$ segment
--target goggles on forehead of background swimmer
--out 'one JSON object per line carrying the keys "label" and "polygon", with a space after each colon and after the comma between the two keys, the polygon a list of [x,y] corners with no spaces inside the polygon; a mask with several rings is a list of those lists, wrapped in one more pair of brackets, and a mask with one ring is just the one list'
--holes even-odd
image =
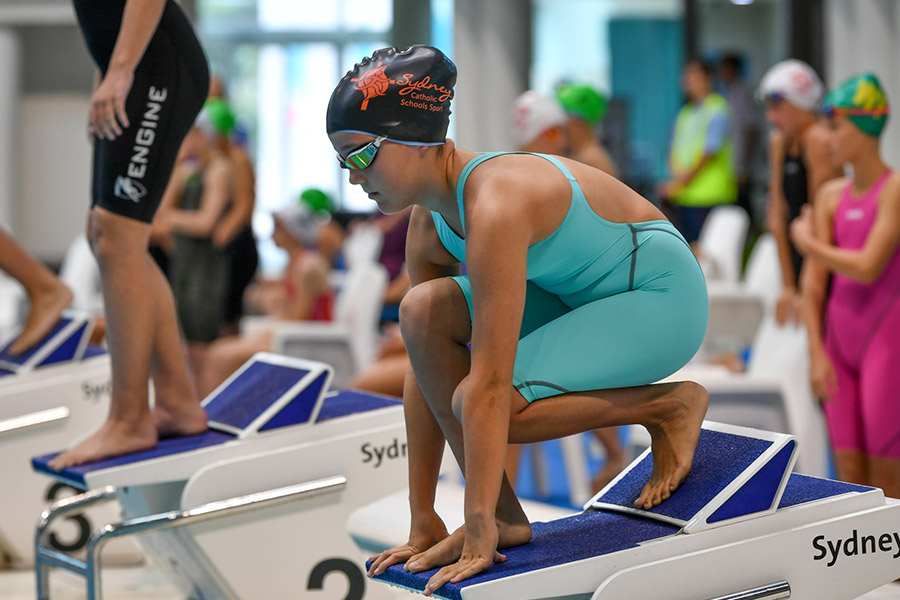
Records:
{"label": "goggles on forehead of background swimmer", "polygon": [[834,106],[826,104],[822,107],[822,111],[826,117],[830,118],[844,116],[862,116],[879,117],[889,115],[889,107],[885,106],[868,109],[859,107],[846,107]]}
{"label": "goggles on forehead of background swimmer", "polygon": [[757,92],[756,97],[757,101],[762,103],[766,103],[779,104],[786,99],[785,95],[780,92],[776,91],[772,91],[770,92]]}

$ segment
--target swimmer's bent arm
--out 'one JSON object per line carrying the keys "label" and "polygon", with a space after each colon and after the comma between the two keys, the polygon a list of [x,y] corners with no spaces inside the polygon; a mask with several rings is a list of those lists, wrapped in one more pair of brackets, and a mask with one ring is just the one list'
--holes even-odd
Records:
{"label": "swimmer's bent arm", "polygon": [[[900,176],[892,175],[882,190],[878,205],[878,213],[874,224],[866,239],[864,246],[860,250],[838,248],[829,243],[824,243],[816,238],[808,241],[807,252],[810,256],[823,263],[831,270],[869,285],[879,278],[900,244]],[[816,213],[820,213],[817,206]]]}
{"label": "swimmer's bent arm", "polygon": [[[405,562],[414,555],[426,550],[448,535],[446,528],[434,509],[435,496],[445,444],[445,437],[422,392],[411,368],[408,368],[404,384],[404,415],[406,424],[408,456],[409,498],[411,520],[409,540],[406,544],[386,550],[379,555],[371,557],[372,563],[368,571],[369,576],[380,574],[391,565]],[[438,278],[459,274],[459,262],[444,249],[438,237],[430,212],[426,209],[416,206],[411,215],[406,246],[407,268],[411,287]],[[403,310],[401,305],[401,327]]]}
{"label": "swimmer's bent arm", "polygon": [[495,514],[503,477],[513,393],[513,371],[526,294],[527,252],[535,228],[528,211],[511,209],[509,204],[492,200],[504,191],[494,186],[485,185],[479,195],[483,200],[473,202],[466,216],[467,230],[466,259],[473,297],[472,357],[470,374],[454,395],[454,411],[461,416],[466,464],[465,512],[466,534],[461,561],[448,574],[456,581],[481,571],[492,563],[499,542]]}
{"label": "swimmer's bent arm", "polygon": [[[826,266],[815,260],[805,260],[801,268],[800,285],[803,317],[806,325],[810,359],[810,383],[816,397],[823,401],[831,400],[836,378],[833,367],[825,349],[823,332],[825,300],[827,292],[829,272]],[[817,196],[815,203],[814,218],[814,235],[820,243],[830,245],[833,239],[832,232],[833,217],[840,194],[840,185],[831,184],[824,187]]]}
{"label": "swimmer's bent arm", "polygon": [[157,28],[165,6],[165,0],[127,0],[120,29],[107,71],[102,81],[93,94],[89,120],[89,131],[101,137],[113,139],[122,133],[122,128],[130,126],[124,106],[133,81],[133,74]]}

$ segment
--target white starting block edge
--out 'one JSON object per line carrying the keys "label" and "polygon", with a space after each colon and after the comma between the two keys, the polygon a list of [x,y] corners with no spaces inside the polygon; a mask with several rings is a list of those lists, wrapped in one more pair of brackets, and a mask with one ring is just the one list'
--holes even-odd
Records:
{"label": "white starting block edge", "polygon": [[[44,466],[50,454],[32,460],[35,469],[77,489],[93,490],[109,485],[120,486],[137,485],[186,480],[201,468],[213,462],[232,458],[251,452],[264,452],[278,448],[296,439],[298,430],[306,430],[313,426],[326,396],[327,385],[330,381],[331,369],[327,364],[266,353],[258,353],[245,366],[262,363],[292,368],[308,372],[272,403],[267,402],[264,411],[253,419],[251,425],[243,429],[244,436],[210,423],[210,429],[202,434],[162,440],[156,448],[141,452],[69,468],[59,472],[51,471]],[[308,390],[316,395],[310,417],[301,422],[266,429],[266,425],[283,409],[290,409],[290,402]],[[204,402],[214,400],[219,392],[228,386],[223,385],[209,395]],[[314,438],[319,435],[314,431],[326,429],[320,426],[313,428],[309,434]],[[241,369],[225,383],[231,382],[247,369]]]}
{"label": "white starting block edge", "polygon": [[[0,369],[19,374],[30,371],[40,366],[58,350],[69,341],[75,341],[76,346],[70,360],[74,362],[80,361],[87,347],[94,325],[94,317],[88,313],[70,310],[64,310],[61,316],[61,321],[68,321],[63,326],[49,335],[34,348],[26,352],[21,361],[10,358],[0,358]],[[5,356],[9,347],[18,337],[22,330],[22,326],[18,326],[0,342],[0,357]],[[54,329],[59,328],[58,323]]]}
{"label": "white starting block edge", "polygon": [[[774,512],[778,506],[797,458],[797,443],[794,436],[709,421],[704,421],[701,428],[706,430],[772,442],[770,446],[764,451],[734,479],[705,505],[689,520],[678,519],[639,508],[599,501],[632,471],[651,455],[651,448],[647,449],[603,489],[584,505],[585,510],[606,510],[638,515],[643,517],[668,523],[681,527],[685,534],[723,526]],[[780,477],[780,482],[767,509],[748,513],[727,519],[709,521],[715,514],[782,451],[790,453]]]}
{"label": "white starting block edge", "polygon": [[208,424],[211,429],[233,434],[240,440],[256,434],[265,429],[267,424],[292,402],[315,383],[318,387],[318,396],[306,422],[292,424],[292,426],[310,426],[315,423],[324,398],[324,392],[329,389],[333,376],[333,370],[331,366],[324,363],[265,352],[255,354],[221,384],[202,400],[201,405],[209,411],[223,393],[246,372],[261,363],[293,369],[309,371],[280,396],[274,400],[245,427],[240,427],[210,419]]}

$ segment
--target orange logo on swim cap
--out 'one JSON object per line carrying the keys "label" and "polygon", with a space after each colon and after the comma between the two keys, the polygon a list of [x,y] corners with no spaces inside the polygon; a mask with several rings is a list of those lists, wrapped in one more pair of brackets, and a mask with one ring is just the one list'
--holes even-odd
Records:
{"label": "orange logo on swim cap", "polygon": [[364,98],[360,110],[364,111],[367,109],[368,101],[372,98],[385,95],[390,85],[396,82],[385,75],[385,68],[380,61],[376,68],[369,71],[363,74],[358,78],[351,79],[351,81],[356,82],[355,88],[364,94]]}

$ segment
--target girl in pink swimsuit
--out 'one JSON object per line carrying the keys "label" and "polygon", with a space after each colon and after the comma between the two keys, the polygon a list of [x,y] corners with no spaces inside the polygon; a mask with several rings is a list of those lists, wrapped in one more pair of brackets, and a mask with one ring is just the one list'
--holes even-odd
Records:
{"label": "girl in pink swimsuit", "polygon": [[829,144],[837,159],[852,167],[853,177],[831,181],[822,188],[813,210],[807,209],[790,227],[797,248],[814,260],[805,262],[802,274],[805,314],[809,334],[812,390],[822,400],[834,450],[839,479],[880,487],[891,497],[900,497],[900,308],[900,176],[882,162],[878,141],[888,116],[888,101],[875,75],[865,73],[849,79],[824,99],[831,132]]}

